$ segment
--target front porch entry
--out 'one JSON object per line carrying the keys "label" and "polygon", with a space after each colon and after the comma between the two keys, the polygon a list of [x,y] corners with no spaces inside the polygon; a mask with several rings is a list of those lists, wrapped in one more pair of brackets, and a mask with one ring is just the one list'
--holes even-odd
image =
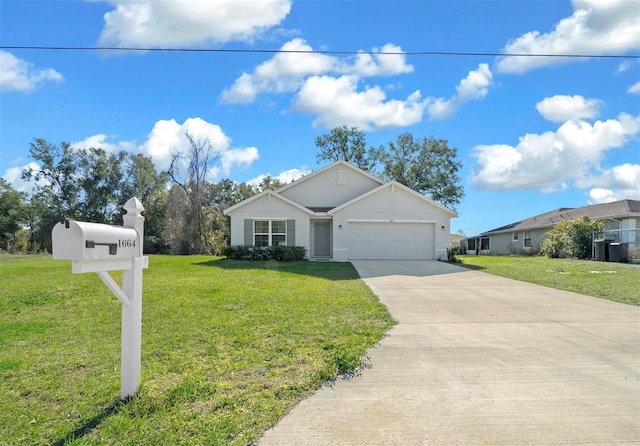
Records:
{"label": "front porch entry", "polygon": [[312,222],[313,230],[312,248],[313,247],[312,257],[324,257],[326,258],[331,257],[332,251],[331,240],[332,224],[332,220],[320,220]]}

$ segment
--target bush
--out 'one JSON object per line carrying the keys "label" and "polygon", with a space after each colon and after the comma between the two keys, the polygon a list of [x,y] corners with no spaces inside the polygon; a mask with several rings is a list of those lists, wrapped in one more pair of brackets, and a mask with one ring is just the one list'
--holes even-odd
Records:
{"label": "bush", "polygon": [[592,220],[587,217],[582,217],[575,220],[563,220],[557,224],[548,232],[548,236],[543,242],[541,246],[541,253],[551,258],[564,258],[569,257],[581,259],[591,258],[593,233],[602,231],[604,224],[602,221]]}
{"label": "bush", "polygon": [[447,254],[447,260],[445,260],[449,263],[462,263],[461,260],[456,257],[457,256],[455,255],[460,253],[460,247],[455,247],[451,248],[447,248],[446,252]]}
{"label": "bush", "polygon": [[225,257],[236,260],[269,260],[271,259],[281,261],[299,261],[304,259],[306,255],[306,248],[301,246],[279,246],[261,247],[239,245],[235,246],[227,246],[220,251]]}

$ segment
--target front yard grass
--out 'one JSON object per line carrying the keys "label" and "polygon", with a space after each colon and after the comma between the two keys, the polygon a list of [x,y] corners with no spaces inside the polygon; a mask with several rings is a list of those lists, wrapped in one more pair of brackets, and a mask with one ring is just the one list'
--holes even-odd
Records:
{"label": "front yard grass", "polygon": [[122,445],[195,444],[249,444],[301,400],[327,380],[358,365],[367,348],[376,343],[394,323],[387,311],[361,280],[350,263],[315,263],[241,262],[209,257],[150,257],[150,267],[144,273],[143,310],[142,381],[140,394],[124,403],[118,401],[120,382],[120,304],[94,274],[72,275],[70,261],[52,261],[50,256],[20,257],[0,257],[0,435],[0,444],[114,444]]}
{"label": "front yard grass", "polygon": [[458,256],[463,261],[462,266],[513,279],[537,284],[619,302],[640,306],[640,265],[568,259],[550,259],[545,257],[491,256]]}

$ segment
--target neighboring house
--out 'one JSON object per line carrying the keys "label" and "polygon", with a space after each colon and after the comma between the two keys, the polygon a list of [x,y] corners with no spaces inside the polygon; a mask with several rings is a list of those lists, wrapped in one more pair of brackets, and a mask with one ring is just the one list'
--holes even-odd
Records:
{"label": "neighboring house", "polygon": [[446,249],[449,243],[450,220],[457,213],[394,181],[385,183],[368,173],[344,161],[337,161],[275,191],[267,190],[229,208],[224,213],[231,217],[231,245],[269,246],[278,244],[306,247],[309,258],[342,261],[361,259],[422,259],[426,260],[446,258]]}
{"label": "neighboring house", "polygon": [[621,200],[619,201],[577,208],[561,208],[494,229],[463,241],[469,254],[491,254],[495,255],[518,254],[525,252],[537,253],[548,232],[554,225],[563,220],[571,220],[586,216],[592,219],[601,220],[605,223],[606,236],[618,242],[629,243],[629,249],[640,247],[640,201],[634,200]]}
{"label": "neighboring house", "polygon": [[461,243],[466,237],[462,235],[458,234],[452,234],[450,235],[449,244],[449,248],[452,248],[461,246]]}

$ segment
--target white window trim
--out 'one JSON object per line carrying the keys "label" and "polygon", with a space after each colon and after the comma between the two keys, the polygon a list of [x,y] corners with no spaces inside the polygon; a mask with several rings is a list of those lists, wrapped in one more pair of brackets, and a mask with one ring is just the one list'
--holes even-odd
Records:
{"label": "white window trim", "polygon": [[[261,236],[268,235],[268,246],[273,246],[273,236],[284,236],[284,240],[280,245],[287,245],[287,219],[262,219],[258,218],[253,220],[253,242],[256,247],[256,235]],[[268,221],[268,232],[256,232],[256,221]],[[273,231],[273,222],[284,222],[284,232],[280,233],[281,232],[275,233]]]}
{"label": "white window trim", "polygon": [[513,232],[512,237],[512,241],[517,242],[515,241],[519,241],[519,232],[515,231],[517,232]]}

